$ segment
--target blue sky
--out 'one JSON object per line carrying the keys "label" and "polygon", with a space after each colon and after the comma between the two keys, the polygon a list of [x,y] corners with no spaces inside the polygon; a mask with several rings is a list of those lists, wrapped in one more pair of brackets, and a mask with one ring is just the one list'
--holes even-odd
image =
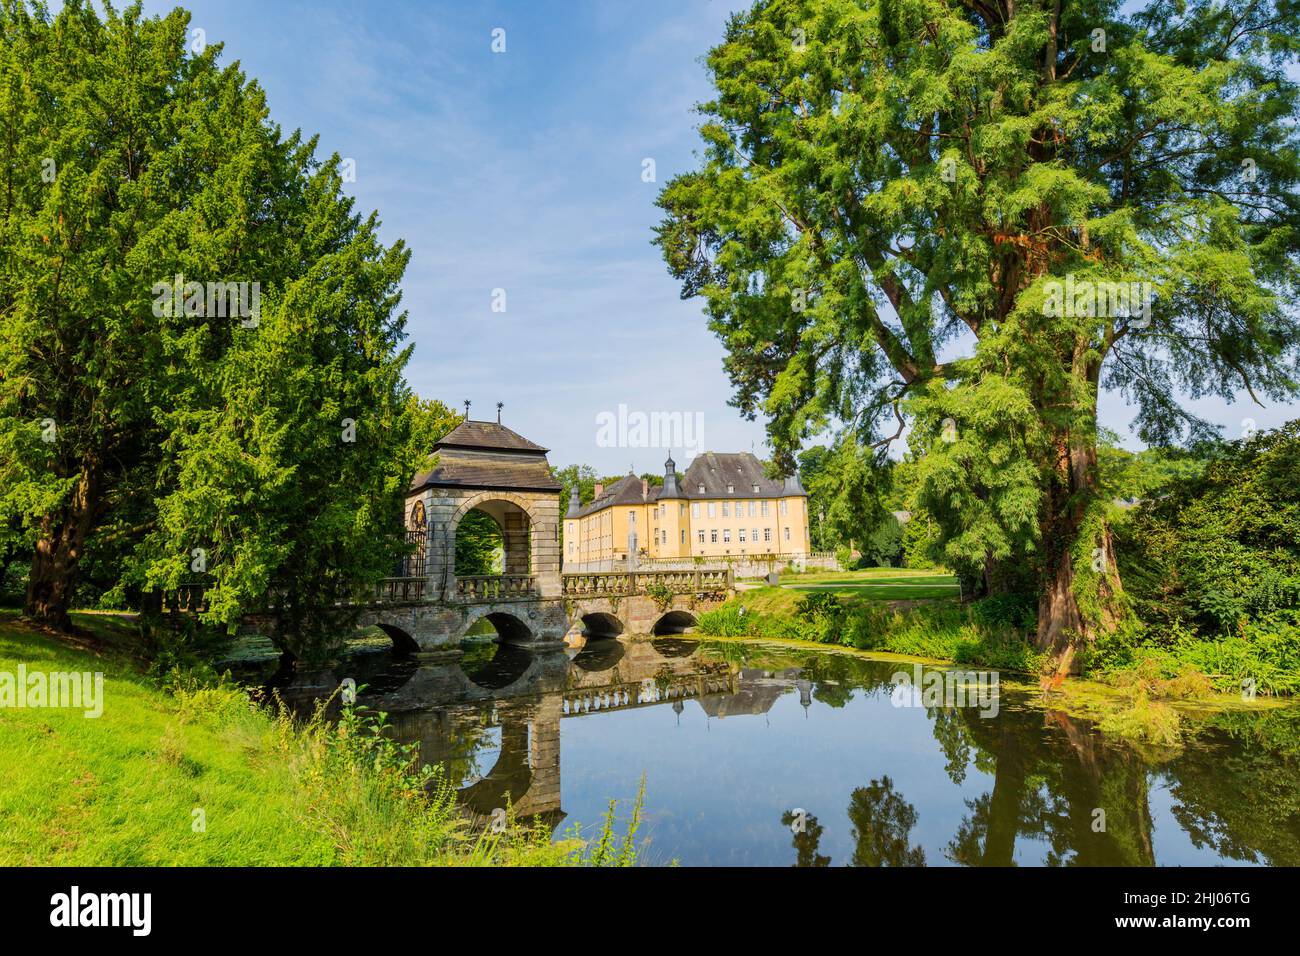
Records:
{"label": "blue sky", "polygon": [[[385,240],[405,239],[413,253],[403,287],[415,351],[406,376],[417,392],[455,404],[470,398],[474,418],[491,418],[502,400],[506,425],[551,448],[553,464],[590,463],[602,473],[659,470],[665,449],[601,447],[596,416],[619,409],[700,415],[703,449],[765,452],[762,422],[747,422],[730,406],[720,344],[709,334],[698,301],[683,302],[650,239],[659,217],[653,200],[664,181],[693,166],[698,143],[693,105],[711,95],[700,58],[720,37],[728,12],[746,4],[716,0],[605,0],[601,2],[369,2],[363,0],[189,0],[193,23],[266,88],[273,116],[284,128],[319,134],[321,151],[355,159],[357,182],[349,184],[361,211],[380,210]],[[1189,405],[1237,438],[1245,416],[1268,428],[1294,416],[1294,409],[1204,401]],[[1131,414],[1118,396],[1105,396],[1102,421],[1126,438]],[[492,311],[493,289],[506,290],[506,312]],[[505,53],[492,52],[492,30],[505,30]],[[643,159],[655,160],[655,183],[642,182]],[[149,12],[162,12],[175,4],[145,0]],[[679,468],[690,458],[677,449]]]}

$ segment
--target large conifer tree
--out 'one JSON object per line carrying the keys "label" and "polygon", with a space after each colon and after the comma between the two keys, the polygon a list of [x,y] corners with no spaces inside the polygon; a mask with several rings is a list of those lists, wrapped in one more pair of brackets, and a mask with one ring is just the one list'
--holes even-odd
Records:
{"label": "large conifer tree", "polygon": [[[400,513],[409,427],[398,288],[408,253],[379,243],[376,218],[359,218],[343,193],[337,158],[317,160],[314,142],[280,134],[259,87],[234,66],[218,67],[219,45],[207,44],[181,9],[158,18],[70,0],[53,16],[44,5],[4,0],[0,9],[0,520],[11,540],[34,542],[26,599],[27,615],[63,628],[87,548],[112,552],[122,595],[158,592],[194,578],[212,585],[210,620],[229,621],[271,592],[281,595],[284,643],[296,654],[326,657],[338,625],[315,612],[365,582],[391,572],[402,547]],[[241,298],[213,294],[211,284],[248,283]]]}
{"label": "large conifer tree", "polygon": [[884,441],[910,419],[913,447],[923,451],[919,501],[941,523],[949,561],[970,566],[1001,559],[1030,561],[1039,577],[1039,642],[1068,666],[1079,643],[1114,625],[1125,608],[1096,474],[1098,389],[1119,388],[1135,406],[1139,434],[1153,444],[1208,429],[1178,402],[1176,394],[1285,398],[1295,394],[1297,203],[1296,87],[1285,74],[1296,55],[1300,18],[1295,0],[1154,0],[1136,7],[1107,0],[762,0],[733,19],[708,59],[717,97],[701,106],[705,150],[700,168],[670,181],[658,200],[667,213],[656,238],[685,296],[703,296],[742,410],[769,415],[771,439],[787,465],[800,441],[828,424],[849,425],[868,445]]}

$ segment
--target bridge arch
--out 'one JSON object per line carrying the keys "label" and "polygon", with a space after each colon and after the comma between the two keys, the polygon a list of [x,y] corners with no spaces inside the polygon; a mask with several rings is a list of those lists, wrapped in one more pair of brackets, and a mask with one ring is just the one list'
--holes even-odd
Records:
{"label": "bridge arch", "polygon": [[589,639],[613,638],[623,633],[626,629],[622,621],[614,614],[606,612],[597,612],[593,611],[580,615],[578,622],[581,626],[583,635]]}
{"label": "bridge arch", "polygon": [[611,670],[621,662],[626,654],[626,647],[622,641],[598,641],[584,646],[572,659],[571,664],[587,673],[597,673]]}
{"label": "bridge arch", "polygon": [[657,636],[686,633],[687,629],[698,626],[698,620],[692,612],[684,610],[670,610],[662,615],[653,625],[652,634]]}
{"label": "bridge arch", "polygon": [[401,655],[408,655],[418,652],[420,648],[418,643],[410,633],[398,626],[390,623],[376,622],[375,626],[391,639],[395,652]]}
{"label": "bridge arch", "polygon": [[670,637],[665,637],[650,641],[650,646],[662,657],[667,659],[692,657],[699,649],[700,645],[699,641]]}
{"label": "bridge arch", "polygon": [[508,611],[494,610],[491,606],[485,605],[471,609],[468,613],[460,637],[463,638],[465,633],[475,624],[484,619],[488,620],[493,626],[501,643],[526,644],[534,639],[534,629],[524,618]]}

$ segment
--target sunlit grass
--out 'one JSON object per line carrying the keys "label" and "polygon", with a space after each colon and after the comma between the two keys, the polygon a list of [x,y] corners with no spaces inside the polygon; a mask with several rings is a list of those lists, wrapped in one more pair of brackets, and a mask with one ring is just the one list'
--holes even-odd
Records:
{"label": "sunlit grass", "polygon": [[[2,708],[0,721],[0,865],[575,865],[611,862],[592,858],[579,840],[551,841],[548,829],[513,824],[505,835],[472,834],[437,777],[413,764],[414,749],[390,742],[373,720],[348,711],[339,723],[318,718],[301,723],[252,703],[241,688],[180,683],[170,694],[139,673],[117,645],[97,653],[30,631],[11,614],[0,614],[0,670],[14,673],[21,662],[28,670],[104,673],[103,715],[91,720],[80,710]],[[103,627],[129,628],[129,622],[78,616],[77,623],[98,633]],[[623,846],[616,861],[635,862],[635,847]]]}

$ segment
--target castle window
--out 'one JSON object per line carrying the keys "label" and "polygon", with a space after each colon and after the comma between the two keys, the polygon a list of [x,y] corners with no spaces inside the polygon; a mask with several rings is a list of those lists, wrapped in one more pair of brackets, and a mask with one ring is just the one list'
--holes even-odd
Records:
{"label": "castle window", "polygon": [[702,484],[698,486],[698,493],[702,495],[703,494],[705,493],[705,486]]}
{"label": "castle window", "polygon": [[755,494],[759,492],[759,485],[757,484],[753,484],[752,486],[752,490]]}
{"label": "castle window", "polygon": [[723,542],[731,542],[731,533],[730,529],[724,529],[723,534]]}
{"label": "castle window", "polygon": [[705,543],[705,532],[702,528],[698,532],[698,542],[701,544]]}
{"label": "castle window", "polygon": [[699,503],[691,503],[691,513],[693,518],[700,518],[700,507]]}
{"label": "castle window", "polygon": [[782,499],[780,503],[780,514],[785,517],[788,513],[788,503],[786,499]]}
{"label": "castle window", "polygon": [[708,517],[712,518],[716,517],[716,502],[709,502],[707,506]]}
{"label": "castle window", "polygon": [[756,513],[756,502],[752,500],[748,503],[748,513],[749,517],[755,517]]}
{"label": "castle window", "polygon": [[730,509],[729,502],[723,500],[722,505],[722,517],[730,517]]}
{"label": "castle window", "polygon": [[716,544],[718,540],[718,533],[716,529],[712,529],[710,532],[710,542]]}
{"label": "castle window", "polygon": [[763,500],[760,505],[761,515],[765,517],[769,516],[769,503],[767,500]]}
{"label": "castle window", "polygon": [[744,527],[739,530],[739,537],[738,539],[740,543],[744,543],[746,540],[746,533]]}

